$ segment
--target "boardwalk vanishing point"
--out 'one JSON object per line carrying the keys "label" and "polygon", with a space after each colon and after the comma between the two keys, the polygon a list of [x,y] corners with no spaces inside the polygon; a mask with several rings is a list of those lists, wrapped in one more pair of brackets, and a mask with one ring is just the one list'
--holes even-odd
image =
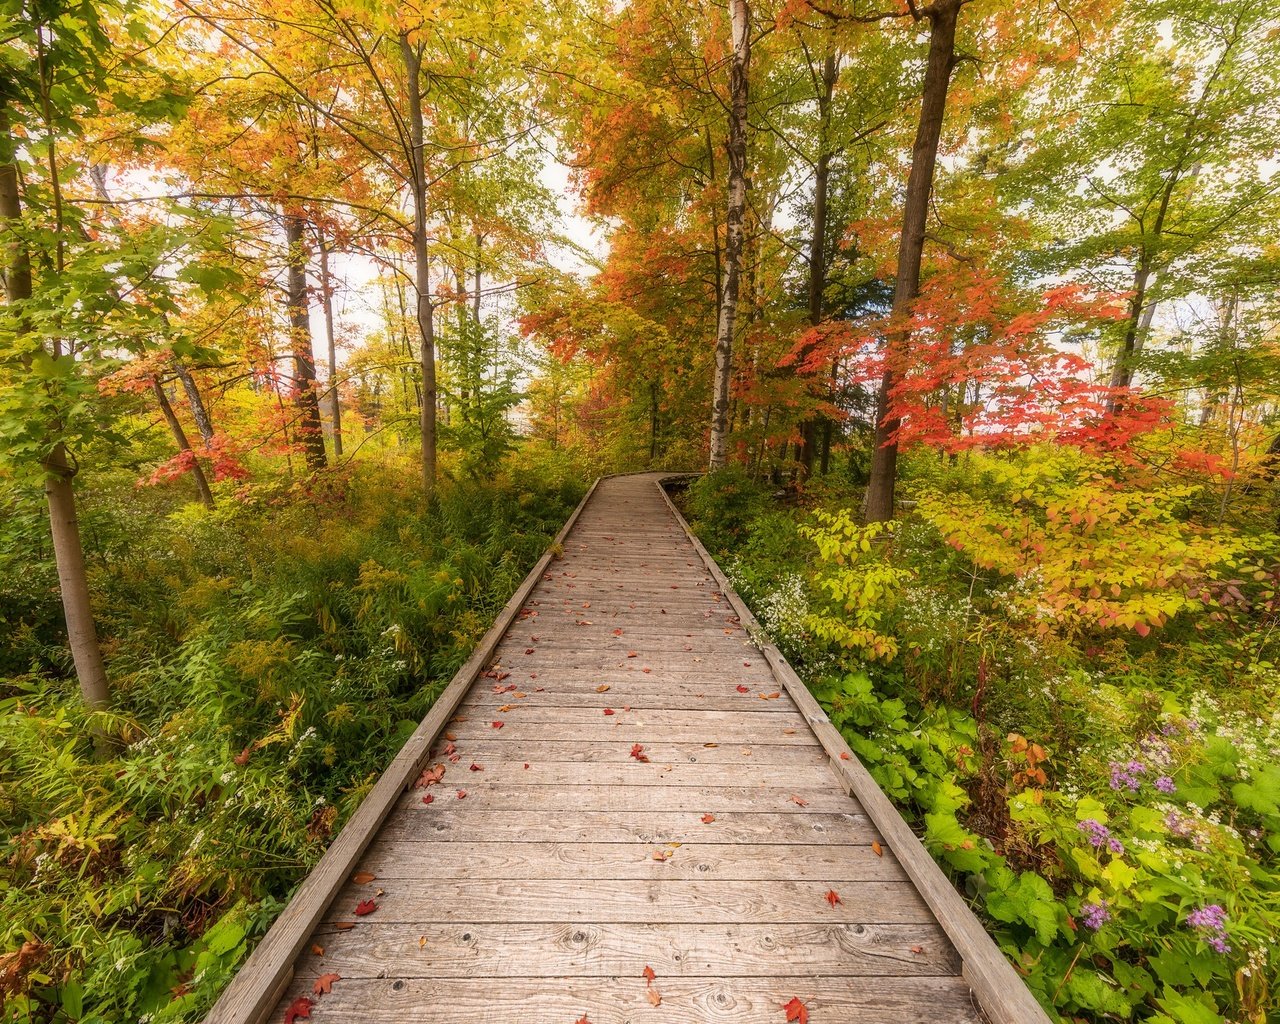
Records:
{"label": "boardwalk vanishing point", "polygon": [[206,1024],[258,1024],[306,1007],[314,1024],[379,1021],[401,1024],[780,1024],[804,1011],[810,1024],[902,1024],[908,1022],[1048,1024],[1034,997],[773,646],[752,640],[754,620],[660,489],[661,473],[598,480],[562,532],[219,1000]]}

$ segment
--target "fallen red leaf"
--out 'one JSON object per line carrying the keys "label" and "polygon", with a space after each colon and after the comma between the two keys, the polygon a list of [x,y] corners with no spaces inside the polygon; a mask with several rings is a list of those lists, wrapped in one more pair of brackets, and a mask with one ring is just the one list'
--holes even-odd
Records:
{"label": "fallen red leaf", "polygon": [[842,902],[836,891],[832,889],[827,892],[825,896],[826,901],[834,908],[838,904]]}
{"label": "fallen red leaf", "polygon": [[310,1018],[311,1010],[313,1003],[309,997],[299,995],[286,1009],[284,1015],[285,1024],[292,1024],[299,1018]]}
{"label": "fallen red leaf", "polygon": [[430,794],[422,796],[422,804],[431,804],[434,800],[434,796]]}
{"label": "fallen red leaf", "polygon": [[460,788],[457,792],[457,799],[465,799],[467,795],[467,791]]}
{"label": "fallen red leaf", "polygon": [[534,653],[535,649],[533,648],[526,648],[524,653],[527,655]]}
{"label": "fallen red leaf", "polygon": [[808,806],[808,801],[796,795],[791,795],[790,801],[802,807]]}
{"label": "fallen red leaf", "polygon": [[435,784],[441,781],[445,774],[445,768],[443,764],[438,763],[428,768],[423,770],[415,783],[415,788],[424,788]]}
{"label": "fallen red leaf", "polygon": [[457,763],[460,759],[461,756],[460,753],[454,753],[447,758],[452,763]]}
{"label": "fallen red leaf", "polygon": [[491,723],[492,728],[496,729],[500,729],[504,727],[505,722],[496,720]]}
{"label": "fallen red leaf", "polygon": [[652,669],[648,667],[644,667],[641,671],[645,674],[650,674],[652,671]]}
{"label": "fallen red leaf", "polygon": [[449,742],[443,752],[446,756],[452,754],[456,752],[456,746],[453,742]]}
{"label": "fallen red leaf", "polygon": [[650,984],[655,980],[656,975],[651,966],[646,965],[641,975],[646,979],[646,984]]}
{"label": "fallen red leaf", "polygon": [[611,716],[615,714],[614,709],[610,708],[603,708],[603,714],[607,716]]}
{"label": "fallen red leaf", "polygon": [[336,973],[330,973],[319,976],[313,985],[313,993],[317,995],[323,995],[331,993],[333,983],[341,980],[341,976]]}
{"label": "fallen red leaf", "polygon": [[742,693],[747,693],[750,689],[745,685],[739,684],[736,688],[737,692]]}
{"label": "fallen red leaf", "polygon": [[713,823],[716,820],[714,815],[710,813],[705,813],[701,819],[702,823],[707,824]]}
{"label": "fallen red leaf", "polygon": [[633,651],[629,651],[627,654],[627,658],[634,658],[638,657],[637,652]]}
{"label": "fallen red leaf", "polygon": [[374,899],[370,899],[357,903],[354,913],[358,916],[364,916],[369,914],[378,909],[378,905]]}
{"label": "fallen red leaf", "polygon": [[591,1024],[584,1011],[583,1016],[573,1023],[575,1024]]}
{"label": "fallen red leaf", "polygon": [[630,755],[631,757],[637,760],[645,763],[649,762],[649,757],[644,754],[644,748],[641,744],[637,743],[631,748]]}
{"label": "fallen red leaf", "polygon": [[923,953],[923,947],[919,945],[914,945],[916,946],[911,947],[911,952],[915,954]]}
{"label": "fallen red leaf", "polygon": [[794,997],[782,1007],[786,1013],[786,1021],[791,1022],[798,1022],[798,1024],[807,1024],[808,1020],[808,1016],[807,1007],[798,998]]}
{"label": "fallen red leaf", "polygon": [[851,756],[850,756],[849,752],[845,751],[840,753],[840,759],[846,761],[851,760]]}
{"label": "fallen red leaf", "polygon": [[325,953],[325,948],[318,944],[313,944],[310,948],[313,954],[319,957],[323,957]]}
{"label": "fallen red leaf", "polygon": [[530,764],[526,762],[523,766],[524,769],[527,770],[530,768]]}
{"label": "fallen red leaf", "polygon": [[469,770],[473,772],[479,772],[484,771],[484,767],[476,763],[470,763]]}
{"label": "fallen red leaf", "polygon": [[623,629],[619,628],[615,628],[613,631],[613,636],[619,636],[623,635]]}

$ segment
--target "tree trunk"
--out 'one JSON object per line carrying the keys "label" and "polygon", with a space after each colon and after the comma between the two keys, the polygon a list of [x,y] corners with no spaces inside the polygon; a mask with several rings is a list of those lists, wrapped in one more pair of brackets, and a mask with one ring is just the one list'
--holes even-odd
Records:
{"label": "tree trunk", "polygon": [[723,291],[717,333],[709,466],[712,471],[723,468],[727,460],[727,432],[732,372],[733,339],[741,271],[744,215],[746,203],[746,130],[750,49],[750,13],[747,0],[729,0],[732,30],[733,57],[730,67],[730,110],[727,152],[729,168]]}
{"label": "tree trunk", "polygon": [[433,306],[431,298],[426,216],[426,184],[424,154],[424,122],[421,104],[421,56],[403,32],[399,40],[407,74],[407,90],[411,152],[411,179],[413,198],[413,245],[415,260],[415,286],[417,294],[417,320],[421,336],[420,356],[422,383],[422,396],[420,416],[422,459],[422,487],[427,500],[434,495],[436,476],[436,409],[437,395]]}
{"label": "tree trunk", "polygon": [[332,425],[334,455],[336,459],[343,457],[343,444],[336,358],[336,340],[332,297],[333,293],[329,259],[329,248],[322,228],[317,226],[320,271],[326,334],[329,379],[326,397]]}
{"label": "tree trunk", "polygon": [[309,316],[306,274],[307,257],[304,218],[298,214],[285,211],[284,218],[288,251],[287,263],[288,271],[287,302],[290,327],[290,347],[294,362],[294,398],[298,411],[298,426],[294,434],[302,443],[308,469],[313,472],[326,467],[326,457],[316,384],[316,374]]}
{"label": "tree trunk", "polygon": [[898,448],[896,434],[901,421],[892,413],[892,391],[896,383],[897,363],[906,357],[911,341],[909,328],[902,326],[918,293],[927,215],[950,78],[955,61],[954,54],[957,19],[963,0],[937,0],[926,10],[930,23],[930,40],[922,96],[921,112],[914,144],[905,200],[892,314],[896,322],[886,341],[886,365],[877,401],[874,444],[866,502],[866,521],[887,521],[893,518]]}
{"label": "tree trunk", "polygon": [[210,509],[214,508],[214,499],[202,467],[194,454],[183,427],[170,402],[158,377],[153,377],[151,381],[153,392],[164,417],[174,437],[180,452],[190,453],[192,474],[202,502]]}
{"label": "tree trunk", "polygon": [[[825,58],[818,101],[819,109],[819,147],[815,165],[815,184],[812,233],[810,242],[808,288],[808,313],[811,326],[819,326],[823,317],[823,302],[826,280],[825,250],[827,227],[827,210],[831,155],[829,147],[831,116],[831,104],[838,71],[834,48]],[[802,479],[812,473],[821,422],[826,418],[813,415],[801,424],[800,474]],[[802,360],[808,356],[806,352],[801,355]]]}
{"label": "tree trunk", "polygon": [[175,359],[174,363],[176,374],[183,387],[195,423],[207,448],[213,444],[214,432],[208,412],[196,382],[189,369],[179,360]]}
{"label": "tree trunk", "polygon": [[[79,528],[73,482],[74,470],[69,466],[64,445],[59,439],[42,459],[52,539],[67,632],[75,670],[84,701],[92,709],[106,709],[110,698],[110,689],[95,626]],[[5,103],[0,99],[0,217],[13,227],[9,250],[5,255],[5,280],[10,304],[28,301],[32,296],[30,255],[22,239],[20,183],[16,159],[17,142],[13,136]],[[94,734],[100,748],[105,742],[101,733]],[[55,437],[61,425],[54,423],[49,425]],[[26,330],[19,316],[16,327],[20,331]]]}

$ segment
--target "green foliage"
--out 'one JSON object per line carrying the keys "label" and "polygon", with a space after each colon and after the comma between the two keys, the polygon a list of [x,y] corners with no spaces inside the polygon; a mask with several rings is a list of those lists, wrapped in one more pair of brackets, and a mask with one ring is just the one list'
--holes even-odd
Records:
{"label": "green foliage", "polygon": [[[409,467],[370,464],[304,484],[249,487],[211,512],[194,504],[156,517],[156,491],[135,492],[108,479],[96,479],[84,516],[91,575],[117,692],[108,727],[123,745],[107,760],[95,758],[75,688],[51,661],[0,683],[0,973],[7,970],[4,1019],[184,1021],[198,1019],[474,645],[582,493],[574,479],[546,486],[538,475],[443,487],[435,505],[425,509]],[[42,549],[23,546],[32,571],[4,584],[15,591],[30,579],[27,626],[0,639],[0,665],[30,664],[35,631],[50,631]]]}
{"label": "green foliage", "polygon": [[[1197,524],[1193,491],[1059,449],[1027,453],[912,466],[920,502],[900,523],[874,537],[854,521],[844,495],[821,496],[814,507],[778,512],[733,491],[699,503],[697,529],[731,544],[730,571],[771,637],[779,641],[858,757],[976,907],[1042,1003],[1063,1021],[1135,1020],[1160,1024],[1231,1020],[1262,1024],[1280,1012],[1274,935],[1280,931],[1280,714],[1270,638],[1276,622],[1269,540]],[[1113,620],[1154,598],[1178,604],[1151,610],[1151,636]],[[842,643],[861,629],[886,638],[879,647]],[[866,594],[867,579],[880,584],[878,599]]]}
{"label": "green foliage", "polygon": [[446,341],[449,371],[445,392],[451,402],[450,419],[441,425],[440,432],[444,446],[461,452],[463,470],[472,477],[491,477],[496,474],[502,459],[515,448],[516,434],[507,415],[524,397],[518,389],[518,370],[509,347],[493,324],[480,324],[463,311]]}

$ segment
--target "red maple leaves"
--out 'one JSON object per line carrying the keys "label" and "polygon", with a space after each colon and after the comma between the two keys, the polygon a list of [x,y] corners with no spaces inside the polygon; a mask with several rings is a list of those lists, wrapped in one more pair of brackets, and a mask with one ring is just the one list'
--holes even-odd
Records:
{"label": "red maple leaves", "polygon": [[644,747],[638,743],[634,743],[630,752],[630,756],[638,761],[646,763],[650,761],[649,757],[644,753]]}
{"label": "red maple leaves", "polygon": [[783,1006],[786,1016],[786,1021],[791,1022],[798,1022],[798,1024],[807,1024],[808,1020],[808,1010],[804,1003],[800,1001],[797,997],[793,997],[790,1001]]}
{"label": "red maple leaves", "polygon": [[310,1018],[313,1002],[309,997],[299,996],[290,1003],[286,1009],[284,1015],[284,1024],[293,1024],[299,1018]]}
{"label": "red maple leaves", "polygon": [[356,916],[365,916],[372,913],[378,909],[378,905],[375,899],[371,898],[357,903],[354,912]]}

